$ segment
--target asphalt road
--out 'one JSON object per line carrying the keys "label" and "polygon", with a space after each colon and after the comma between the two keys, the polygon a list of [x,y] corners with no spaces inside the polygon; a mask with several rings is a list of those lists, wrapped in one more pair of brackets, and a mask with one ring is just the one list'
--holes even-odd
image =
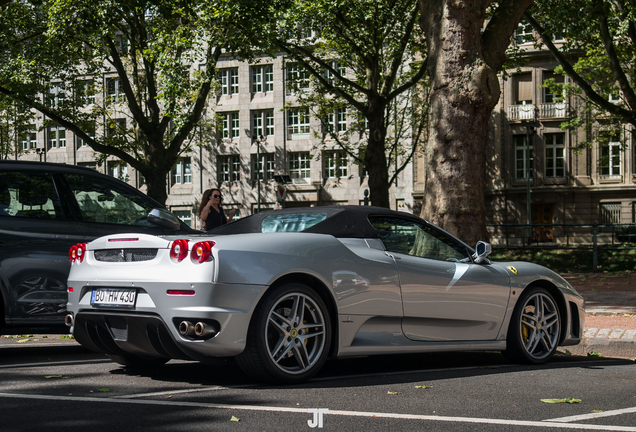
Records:
{"label": "asphalt road", "polygon": [[[546,365],[533,367],[509,364],[499,353],[458,353],[360,358],[329,362],[317,377],[304,385],[284,387],[259,384],[248,380],[233,363],[216,366],[174,360],[158,370],[141,372],[128,370],[78,346],[31,347],[25,346],[0,349],[0,430],[4,432],[89,430],[114,432],[134,430],[151,430],[156,432],[229,430],[290,431],[328,430],[367,431],[409,430],[426,431],[504,431],[611,430],[636,431],[636,365],[632,360],[565,356],[559,356]],[[580,403],[544,403],[541,399],[580,398]],[[321,429],[317,410],[323,409]]]}

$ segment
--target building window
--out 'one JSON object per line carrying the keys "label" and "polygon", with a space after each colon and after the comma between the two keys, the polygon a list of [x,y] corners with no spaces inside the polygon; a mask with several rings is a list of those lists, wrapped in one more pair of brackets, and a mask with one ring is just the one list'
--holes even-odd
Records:
{"label": "building window", "polygon": [[251,167],[252,179],[253,181],[260,180],[272,180],[275,173],[275,153],[259,153],[260,159],[258,162],[258,168],[257,165],[257,155],[252,153],[251,158]]}
{"label": "building window", "polygon": [[343,132],[347,130],[347,115],[346,108],[338,108],[333,112],[329,114],[327,120],[328,130],[332,132]]}
{"label": "building window", "polygon": [[235,138],[240,136],[239,117],[239,112],[228,112],[226,113],[222,113],[223,118],[222,127],[222,138]]}
{"label": "building window", "polygon": [[79,103],[83,105],[89,105],[95,103],[95,88],[94,81],[91,79],[87,80],[78,80],[76,83],[76,98]]}
{"label": "building window", "polygon": [[325,178],[347,178],[347,156],[345,150],[331,150],[323,153],[324,167]]}
{"label": "building window", "polygon": [[[529,177],[533,178],[533,151],[532,140],[530,137],[530,145],[528,149],[526,141],[526,135],[514,135],[515,149],[515,159],[516,173],[515,175],[516,179],[526,179],[529,171]],[[529,159],[529,162],[526,154],[529,149]]]}
{"label": "building window", "polygon": [[37,133],[34,125],[30,125],[20,132],[18,140],[20,147],[24,150],[33,150],[37,148]]}
{"label": "building window", "polygon": [[219,164],[218,168],[219,178],[219,182],[240,181],[240,155],[224,155],[219,157]]}
{"label": "building window", "polygon": [[[600,203],[600,224],[616,224],[621,223],[621,212],[622,204],[619,202],[609,202],[605,203]],[[611,231],[611,228],[603,227],[602,231]]]}
{"label": "building window", "polygon": [[565,133],[556,133],[554,134],[545,134],[544,138],[545,144],[545,173],[546,177],[558,177],[560,178],[565,177],[565,148],[564,143]]}
{"label": "building window", "polygon": [[120,137],[125,134],[126,126],[126,118],[121,118],[119,119],[112,119],[108,121],[106,133],[107,137],[111,138]]}
{"label": "building window", "polygon": [[301,135],[309,135],[310,131],[309,118],[309,108],[292,108],[288,110],[288,127],[289,133],[291,137]]}
{"label": "building window", "polygon": [[64,127],[58,126],[49,126],[47,129],[48,145],[48,149],[57,148],[66,148],[66,132]]}
{"label": "building window", "polygon": [[172,169],[172,184],[192,184],[191,161],[191,157],[183,157],[178,160],[175,164]]}
{"label": "building window", "polygon": [[125,94],[123,88],[122,82],[119,77],[115,77],[111,78],[106,78],[106,104],[117,103],[123,103],[125,100]]}
{"label": "building window", "polygon": [[290,92],[306,91],[310,89],[309,80],[310,75],[308,71],[301,65],[296,63],[291,63],[286,66],[287,72],[287,78]]}
{"label": "building window", "polygon": [[600,171],[601,175],[606,177],[619,176],[621,175],[621,144],[619,134],[613,134],[605,138],[607,142],[601,144]]}
{"label": "building window", "polygon": [[273,65],[256,65],[251,67],[252,85],[252,92],[254,93],[269,92],[273,91]]}
{"label": "building window", "polygon": [[522,20],[518,25],[514,33],[515,43],[519,45],[533,41],[533,28],[529,23],[524,20]]}
{"label": "building window", "polygon": [[218,78],[220,82],[221,88],[221,94],[224,95],[238,94],[239,90],[239,85],[238,68],[227,68],[223,69],[220,69],[218,73]]}
{"label": "building window", "polygon": [[182,221],[189,227],[192,227],[192,212],[188,210],[174,210],[172,211],[175,216],[176,216]]}
{"label": "building window", "polygon": [[526,73],[528,74],[519,74],[514,77],[515,87],[515,97],[517,105],[533,105],[534,96],[534,90],[532,78],[532,74]]}
{"label": "building window", "polygon": [[116,178],[123,181],[128,181],[127,168],[126,162],[118,161],[108,161],[107,164],[108,175]]}
{"label": "building window", "polygon": [[65,85],[61,81],[57,83],[51,83],[48,90],[47,99],[47,106],[55,108],[61,108],[65,98]]}
{"label": "building window", "polygon": [[[84,131],[90,138],[94,140],[95,138],[95,122],[91,122],[84,127]],[[81,147],[88,147],[88,143],[83,139],[79,137],[77,137],[77,144],[78,148]],[[124,121],[125,123],[125,119],[123,119]]]}
{"label": "building window", "polygon": [[307,151],[303,152],[293,152],[289,153],[289,174],[292,179],[295,183],[309,183],[311,179],[310,171],[311,163],[311,159],[310,152]]}
{"label": "building window", "polygon": [[[544,103],[553,103],[562,102],[563,98],[563,94],[555,93],[556,87],[544,87],[544,97],[543,99]],[[544,85],[546,80],[553,79],[555,84],[560,85],[564,85],[564,76],[562,75],[554,74],[554,72],[545,72],[544,75]]]}
{"label": "building window", "polygon": [[[338,72],[341,77],[345,77],[346,73],[345,72],[345,67],[341,65],[339,61],[331,61],[329,64],[333,70]],[[329,83],[333,85],[337,79],[336,74],[329,69],[325,68],[323,71],[323,76]]]}
{"label": "building window", "polygon": [[269,136],[274,136],[274,113],[273,108],[269,110],[260,110],[252,111],[252,137]]}

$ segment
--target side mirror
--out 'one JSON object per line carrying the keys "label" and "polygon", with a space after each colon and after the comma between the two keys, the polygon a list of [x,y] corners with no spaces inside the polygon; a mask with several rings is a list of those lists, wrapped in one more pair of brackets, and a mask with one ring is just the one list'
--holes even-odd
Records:
{"label": "side mirror", "polygon": [[150,211],[147,217],[148,222],[149,222],[162,227],[174,230],[179,230],[180,226],[179,219],[174,215],[168,211],[160,208],[155,208]]}
{"label": "side mirror", "polygon": [[476,257],[474,258],[474,262],[476,263],[480,263],[484,261],[491,253],[492,249],[490,244],[482,241],[479,241],[476,246]]}

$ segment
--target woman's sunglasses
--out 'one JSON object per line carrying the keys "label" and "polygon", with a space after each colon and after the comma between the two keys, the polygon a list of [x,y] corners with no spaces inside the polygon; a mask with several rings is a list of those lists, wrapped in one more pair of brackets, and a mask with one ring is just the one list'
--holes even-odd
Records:
{"label": "woman's sunglasses", "polygon": [[217,194],[213,194],[212,197],[217,198],[222,198],[222,196]]}

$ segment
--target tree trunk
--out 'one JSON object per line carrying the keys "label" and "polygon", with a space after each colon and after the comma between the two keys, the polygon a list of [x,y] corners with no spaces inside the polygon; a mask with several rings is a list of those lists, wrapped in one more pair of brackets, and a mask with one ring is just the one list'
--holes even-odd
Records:
{"label": "tree trunk", "polygon": [[377,102],[372,104],[373,105],[368,114],[369,126],[369,136],[365,156],[365,163],[369,176],[368,180],[369,192],[369,197],[371,205],[381,207],[390,208],[388,164],[386,154],[386,131],[384,114],[386,108]]}
{"label": "tree trunk", "polygon": [[492,111],[498,100],[500,92],[496,71],[487,65],[483,58],[480,34],[485,8],[467,1],[421,0],[422,15],[421,26],[427,38],[431,87],[430,111],[431,115],[431,133],[425,153],[425,187],[422,217],[434,223],[472,245],[479,240],[487,240],[484,193],[488,122]]}
{"label": "tree trunk", "polygon": [[144,178],[147,185],[147,195],[164,206],[167,200],[168,195],[167,193],[166,174],[154,171],[153,173],[148,175],[144,175]]}

